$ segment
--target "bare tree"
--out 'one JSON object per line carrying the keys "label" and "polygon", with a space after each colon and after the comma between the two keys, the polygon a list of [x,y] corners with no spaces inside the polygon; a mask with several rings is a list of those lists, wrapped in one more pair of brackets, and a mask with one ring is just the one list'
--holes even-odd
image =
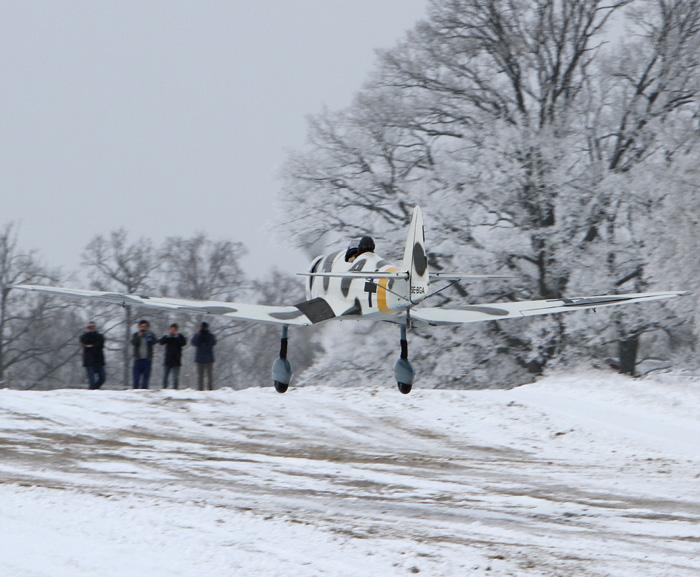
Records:
{"label": "bare tree", "polygon": [[7,223],[0,230],[0,383],[5,383],[11,376],[15,381],[30,382],[42,382],[76,357],[77,347],[69,346],[76,338],[75,329],[67,332],[64,317],[72,315],[71,305],[48,298],[33,295],[13,289],[13,285],[38,283],[57,284],[62,278],[59,271],[52,271],[43,266],[34,252],[22,250],[18,241],[17,226],[13,223]]}
{"label": "bare tree", "polygon": [[163,292],[186,298],[205,300],[218,298],[231,300],[243,288],[245,277],[239,260],[247,253],[242,243],[225,240],[211,240],[202,232],[190,238],[170,237],[165,240],[160,254],[163,264]]}
{"label": "bare tree", "polygon": [[[249,299],[253,296],[240,260],[247,252],[243,243],[227,240],[215,240],[200,232],[189,238],[169,237],[165,240],[159,253],[162,266],[160,290],[163,294],[196,300],[222,300],[229,301],[242,298]],[[198,323],[205,319],[212,323],[212,329],[217,335],[217,382],[231,383],[238,375],[240,352],[245,346],[245,341],[252,327],[251,323],[221,322],[205,315],[176,315],[180,321],[190,325],[189,335],[198,329]],[[185,381],[194,377],[187,365],[182,375]]]}
{"label": "bare tree", "polygon": [[[93,238],[84,249],[82,261],[87,270],[93,288],[100,290],[114,290],[128,294],[146,292],[153,286],[155,273],[161,265],[151,239],[142,238],[132,241],[124,228],[111,231],[107,236],[99,235]],[[122,378],[125,385],[129,384],[129,375],[130,355],[128,346],[131,327],[134,321],[132,308],[125,305],[123,318],[124,328],[124,340],[121,347],[123,367]]]}

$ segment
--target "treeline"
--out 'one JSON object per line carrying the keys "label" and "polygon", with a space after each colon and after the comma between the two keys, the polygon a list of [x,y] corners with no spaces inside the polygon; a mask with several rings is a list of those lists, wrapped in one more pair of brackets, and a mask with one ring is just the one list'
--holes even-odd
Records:
{"label": "treeline", "polygon": [[[595,0],[432,0],[426,16],[394,47],[379,53],[377,65],[349,107],[336,111],[325,110],[310,119],[308,146],[290,155],[281,199],[290,215],[287,227],[304,247],[373,232],[382,254],[397,257],[414,203],[425,209],[430,266],[435,270],[514,274],[517,281],[465,285],[437,297],[432,305],[456,306],[465,303],[668,289],[698,290],[700,283],[699,167],[700,115],[700,3],[686,0],[641,0],[604,2]],[[664,366],[694,364],[700,321],[697,295],[664,304],[626,307],[614,311],[506,322],[412,333],[415,364],[433,386],[499,386],[529,381],[549,367],[591,362],[633,375]],[[357,336],[365,366],[344,366],[333,345],[315,367],[318,375],[334,372],[339,381],[357,370],[388,380],[397,335],[380,327]],[[392,351],[378,360],[376,350]]]}
{"label": "treeline", "polygon": [[[132,238],[122,229],[94,237],[83,249],[80,270],[67,272],[46,266],[37,252],[25,250],[20,246],[17,225],[6,222],[0,229],[0,386],[43,389],[67,386],[81,386],[86,380],[81,365],[78,339],[87,321],[94,320],[107,339],[107,388],[128,386],[130,382],[130,358],[129,337],[140,317],[149,319],[156,333],[164,334],[170,322],[179,322],[183,333],[191,336],[200,321],[207,319],[218,338],[215,384],[240,388],[270,384],[270,367],[278,352],[279,334],[277,328],[247,323],[236,323],[210,316],[166,313],[152,310],[56,299],[12,289],[14,284],[45,284],[71,286],[133,294],[144,294],[198,299],[233,300],[264,304],[297,303],[304,298],[302,282],[278,271],[273,271],[263,279],[249,278],[240,264],[246,249],[242,243],[225,240],[213,240],[203,233],[190,237],[169,237],[160,246],[147,238]],[[308,332],[300,329],[293,336],[290,358],[298,374],[311,363],[317,346]],[[193,385],[194,371],[189,357],[194,353],[186,349],[180,386]],[[161,359],[157,355],[154,365],[153,383],[159,383]]]}

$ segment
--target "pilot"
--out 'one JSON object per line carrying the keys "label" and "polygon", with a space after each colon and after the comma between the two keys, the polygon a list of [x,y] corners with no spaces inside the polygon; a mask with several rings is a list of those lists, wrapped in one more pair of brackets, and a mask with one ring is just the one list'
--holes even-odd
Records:
{"label": "pilot", "polygon": [[358,245],[357,252],[357,257],[367,252],[374,252],[375,248],[375,244],[373,239],[369,236],[365,236],[361,238],[361,239]]}
{"label": "pilot", "polygon": [[345,262],[352,263],[356,258],[358,254],[358,248],[356,247],[349,247],[346,252],[345,257]]}

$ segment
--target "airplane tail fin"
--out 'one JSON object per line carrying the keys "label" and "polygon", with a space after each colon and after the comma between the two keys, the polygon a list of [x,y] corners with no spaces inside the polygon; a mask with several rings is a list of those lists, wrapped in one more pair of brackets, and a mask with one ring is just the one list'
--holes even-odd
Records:
{"label": "airplane tail fin", "polygon": [[429,275],[427,257],[425,246],[423,216],[420,207],[416,206],[414,209],[411,223],[408,232],[405,248],[402,269],[409,272],[409,287],[410,293],[409,297],[412,303],[417,303],[427,296],[429,287]]}

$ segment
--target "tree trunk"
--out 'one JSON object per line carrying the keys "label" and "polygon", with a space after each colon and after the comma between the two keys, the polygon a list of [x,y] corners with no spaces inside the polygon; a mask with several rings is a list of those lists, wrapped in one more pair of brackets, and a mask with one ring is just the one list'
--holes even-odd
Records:
{"label": "tree trunk", "polygon": [[618,346],[619,366],[620,373],[636,376],[636,368],[639,345],[639,340],[640,338],[638,334],[633,334],[619,340]]}

